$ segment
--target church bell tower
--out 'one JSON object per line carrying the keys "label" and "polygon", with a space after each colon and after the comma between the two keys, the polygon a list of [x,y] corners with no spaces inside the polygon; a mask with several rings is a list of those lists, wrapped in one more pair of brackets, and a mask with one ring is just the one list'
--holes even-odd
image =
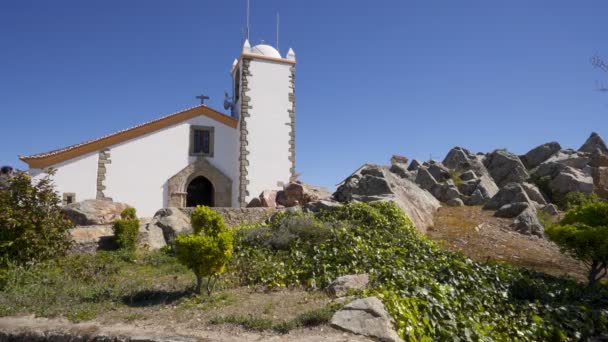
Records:
{"label": "church bell tower", "polygon": [[239,205],[244,208],[252,198],[257,197],[263,190],[281,190],[284,184],[295,179],[295,70],[296,58],[291,48],[283,58],[278,50],[269,45],[261,44],[252,47],[247,39],[243,44],[240,57],[234,61],[231,72],[233,81],[232,116],[239,118],[239,183]]}

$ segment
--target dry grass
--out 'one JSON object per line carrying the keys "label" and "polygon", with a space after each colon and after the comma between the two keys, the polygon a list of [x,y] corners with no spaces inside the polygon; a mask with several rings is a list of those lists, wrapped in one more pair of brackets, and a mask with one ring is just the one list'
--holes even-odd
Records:
{"label": "dry grass", "polygon": [[482,261],[490,260],[529,268],[557,276],[567,275],[581,280],[585,280],[586,270],[583,264],[566,255],[562,254],[557,246],[548,240],[527,236],[514,232],[508,229],[513,220],[493,217],[493,211],[485,211],[477,206],[472,207],[443,207],[439,209],[434,218],[434,226],[428,228],[427,235],[448,250],[457,251],[475,260]]}

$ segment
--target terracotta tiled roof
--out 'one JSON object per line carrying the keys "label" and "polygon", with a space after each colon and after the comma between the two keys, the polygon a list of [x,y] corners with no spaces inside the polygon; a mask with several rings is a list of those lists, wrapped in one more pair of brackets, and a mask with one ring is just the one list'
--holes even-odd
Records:
{"label": "terracotta tiled roof", "polygon": [[199,105],[181,111],[116,132],[104,136],[97,139],[87,141],[77,144],[43,153],[27,156],[19,156],[20,159],[25,162],[32,168],[43,168],[92,152],[156,131],[166,127],[192,118],[201,115],[206,116],[230,127],[236,128],[238,124],[238,120],[208,107],[204,105]]}

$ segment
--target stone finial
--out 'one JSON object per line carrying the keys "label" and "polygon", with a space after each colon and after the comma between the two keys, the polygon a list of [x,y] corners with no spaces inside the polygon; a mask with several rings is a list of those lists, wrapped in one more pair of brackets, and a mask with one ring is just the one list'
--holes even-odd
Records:
{"label": "stone finial", "polygon": [[235,58],[232,64],[231,70],[233,71],[237,65],[238,64],[238,60],[236,59]]}
{"label": "stone finial", "polygon": [[293,49],[291,48],[290,47],[287,53],[286,58],[286,59],[294,61],[296,60],[296,55]]}
{"label": "stone finial", "polygon": [[251,53],[251,46],[248,39],[244,42],[242,49],[242,53]]}

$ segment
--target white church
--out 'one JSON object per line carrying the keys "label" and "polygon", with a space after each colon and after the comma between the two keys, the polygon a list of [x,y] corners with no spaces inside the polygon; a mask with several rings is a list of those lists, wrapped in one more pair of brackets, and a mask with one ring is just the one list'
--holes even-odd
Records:
{"label": "white church", "polygon": [[291,48],[284,58],[274,47],[262,44],[251,47],[249,41],[245,41],[239,58],[234,60],[231,71],[234,95],[226,101],[225,107],[230,110],[229,114],[201,105],[184,110],[92,140],[44,153],[20,157],[30,168],[29,172],[34,178],[42,176],[51,168],[56,172],[53,179],[64,204],[90,199],[110,200],[127,203],[136,208],[140,216],[153,216],[158,209],[165,207],[187,207],[199,205],[222,207],[242,207],[265,190],[277,190],[295,177],[295,54]]}

